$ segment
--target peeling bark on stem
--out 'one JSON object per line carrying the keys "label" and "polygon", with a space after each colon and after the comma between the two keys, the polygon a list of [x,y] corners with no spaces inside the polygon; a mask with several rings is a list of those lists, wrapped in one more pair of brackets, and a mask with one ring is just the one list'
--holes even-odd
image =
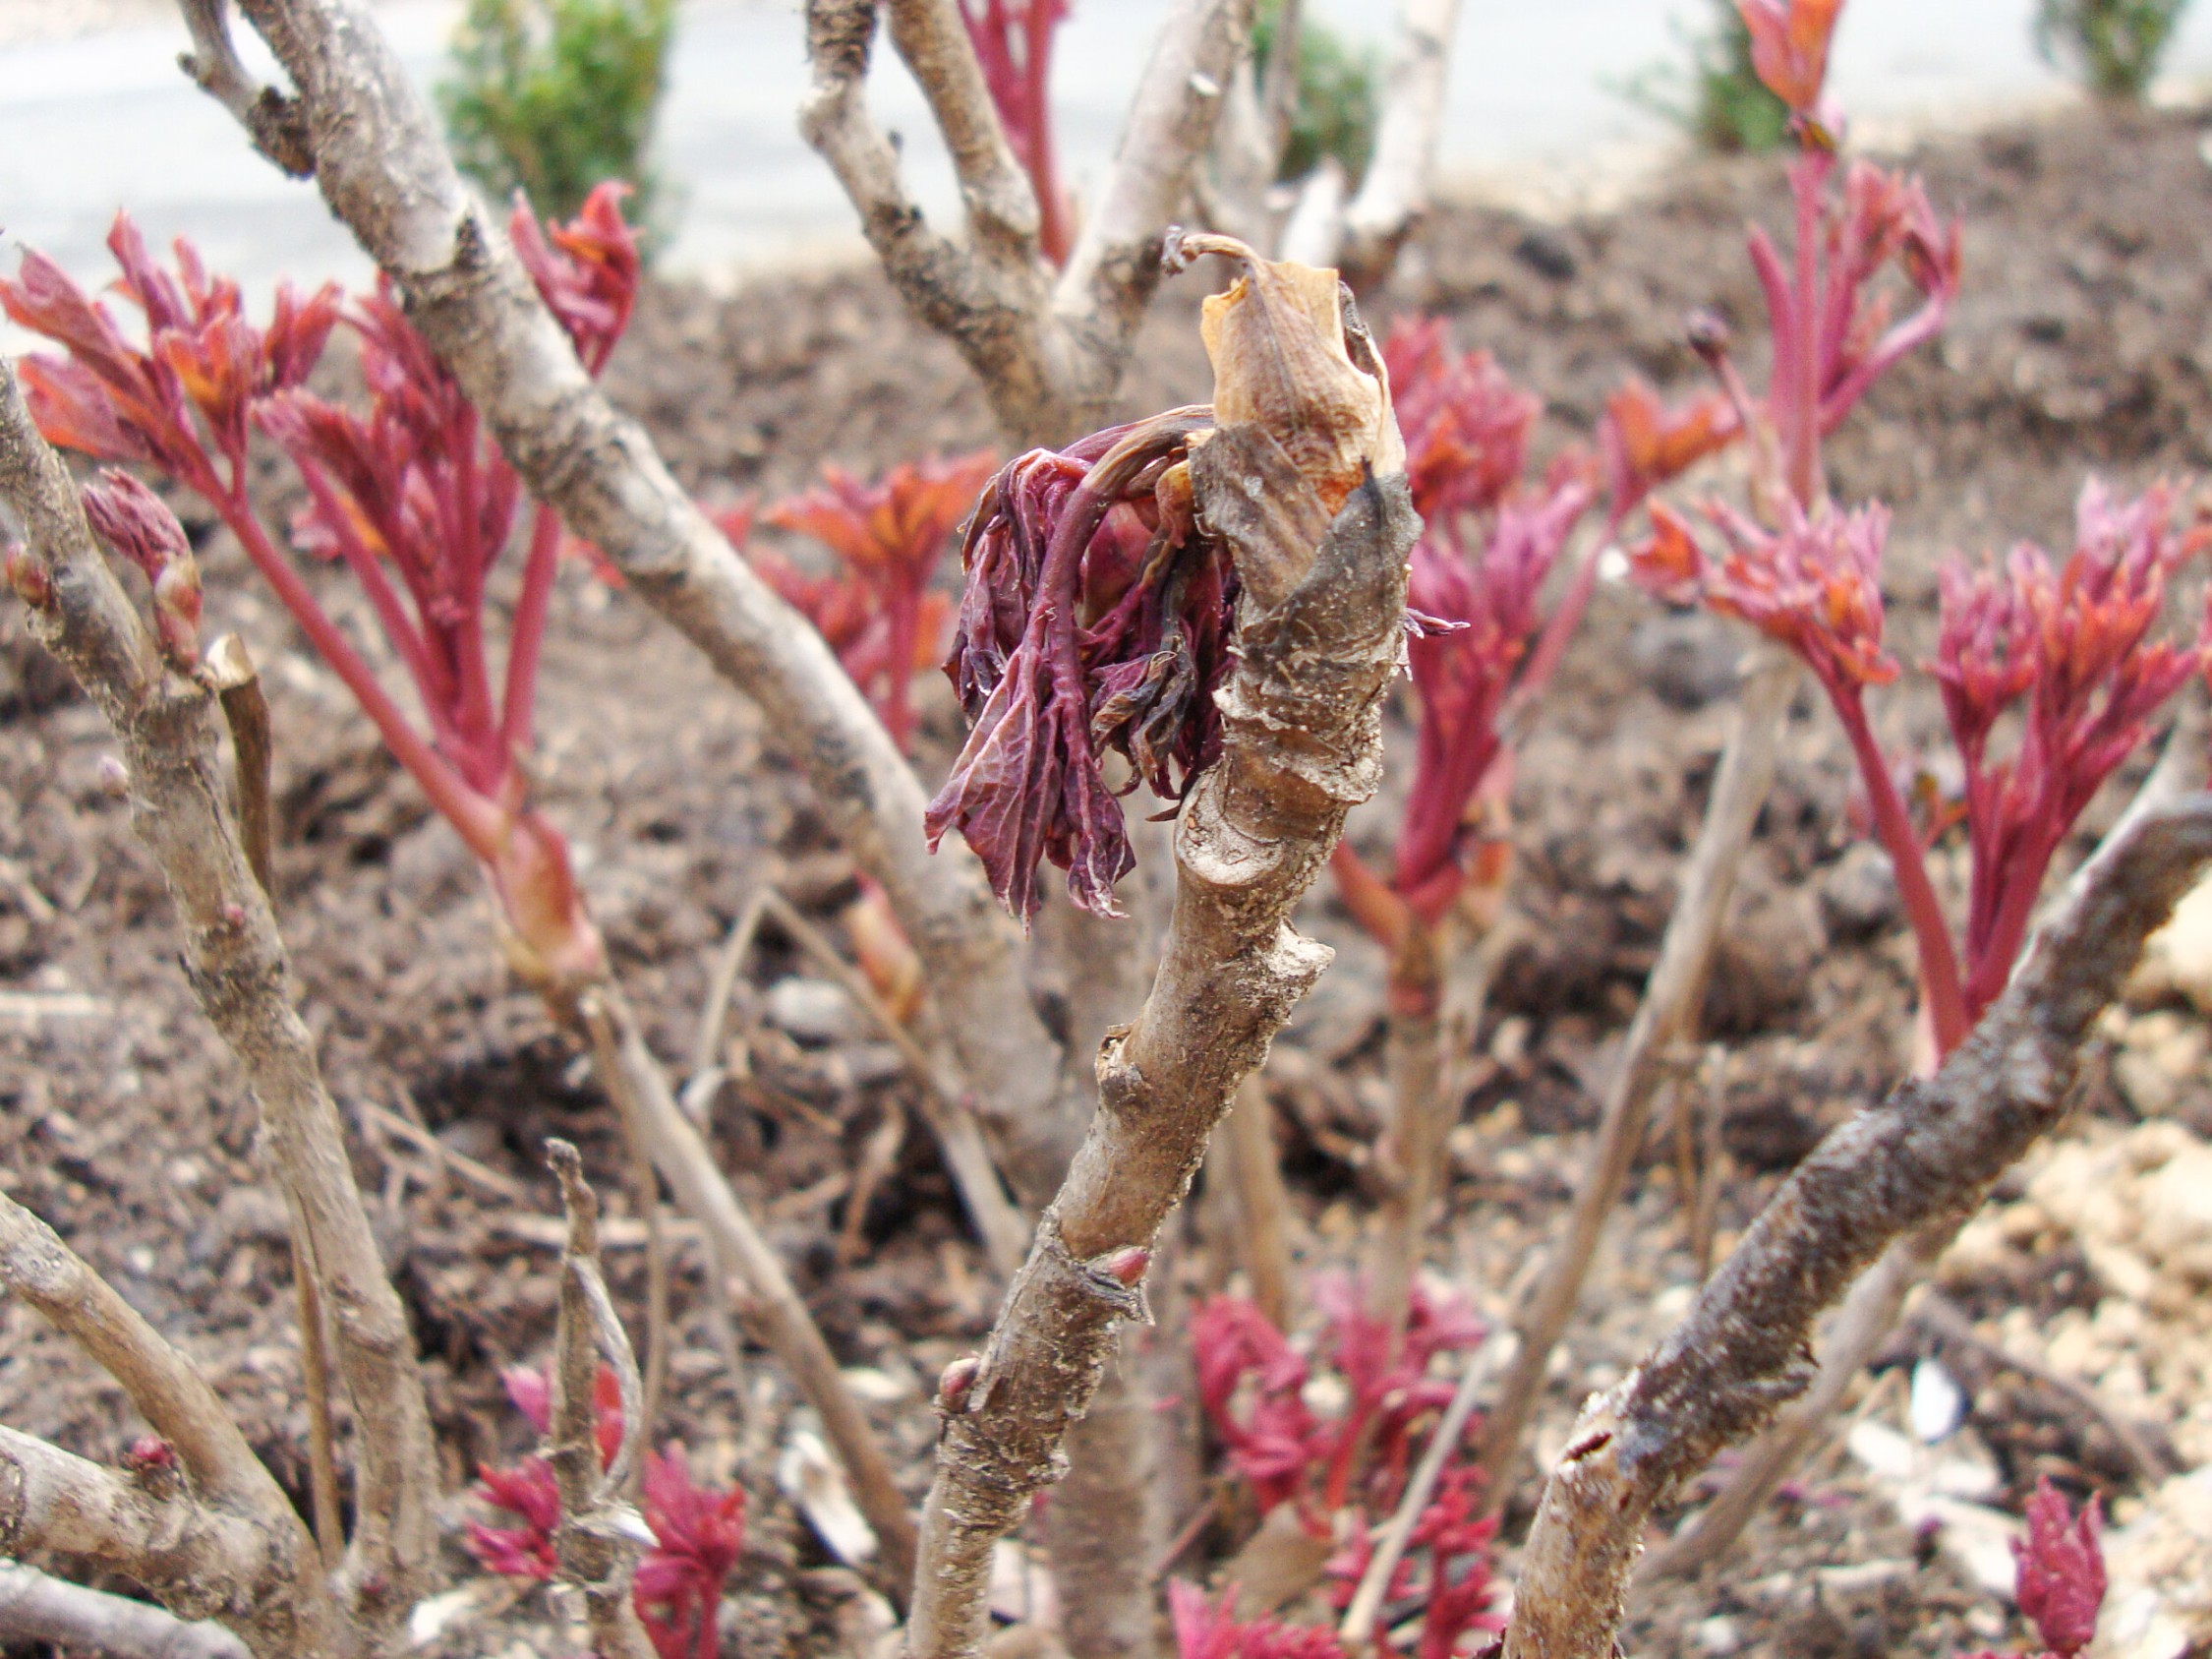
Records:
{"label": "peeling bark on stem", "polygon": [[1029,1002],[1011,923],[996,911],[975,859],[958,848],[931,859],[918,832],[926,800],[915,776],[817,633],[761,582],[676,484],[638,425],[613,410],[577,362],[567,336],[544,307],[495,218],[460,179],[432,117],[385,39],[356,0],[244,0],[243,10],[294,82],[307,124],[319,185],[333,211],[400,289],[409,316],[478,409],[533,494],[610,557],[636,595],[699,648],[719,674],[763,709],[766,731],[806,773],[835,835],[887,895],[921,959],[998,1155],[1018,1190],[1058,1181],[1075,1130],[1056,1107],[1057,1046]]}
{"label": "peeling bark on stem", "polygon": [[2077,901],[2048,928],[2003,997],[1932,1080],[1910,1082],[1832,1133],[1785,1183],[1675,1331],[1620,1385],[1590,1401],[1545,1491],[1525,1553],[1506,1659],[1611,1659],[1643,1528],[1652,1511],[1723,1447],[1750,1436],[1813,1379],[1809,1340],[1817,1316],[1897,1240],[1975,1208],[2000,1173],[2061,1117],[2087,1033],[2139,958],[2141,947],[2212,856],[2212,796],[2148,814],[2109,848]]}
{"label": "peeling bark on stem", "polygon": [[156,644],[92,540],[67,471],[34,432],[11,368],[0,362],[0,494],[22,517],[29,536],[20,586],[31,596],[31,629],[67,666],[115,730],[130,776],[133,825],[163,871],[183,934],[184,970],[204,1012],[234,1053],[260,1106],[272,1170],[299,1217],[310,1265],[332,1322],[335,1369],[351,1399],[356,1427],[356,1529],[336,1590],[365,1647],[381,1646],[432,1583],[437,1567],[437,1464],[413,1340],[397,1295],[387,1279],[348,1162],[340,1119],[320,1078],[313,1041],[295,1010],[289,962],[269,908],[229,820],[215,761],[213,696],[165,671]]}
{"label": "peeling bark on stem", "polygon": [[1610,1080],[1599,1127],[1548,1263],[1516,1326],[1519,1347],[1486,1424],[1479,1456],[1487,1511],[1501,1509],[1513,1489],[1507,1476],[1542,1395],[1550,1356],[1576,1307],[1603,1227],[1625,1185],[1670,1047],[1690,1036],[1739,864],[1774,778],[1799,669],[1778,648],[1762,645],[1756,651],[1692,859],[1644,996]]}
{"label": "peeling bark on stem", "polygon": [[1201,513],[1229,542],[1247,580],[1238,670],[1219,695],[1226,731],[1223,756],[1186,800],[1175,841],[1179,883],[1165,950],[1150,993],[1133,1026],[1109,1037],[1099,1057],[1100,1107],[977,1366],[948,1373],[936,1478],[924,1515],[922,1560],[907,1642],[915,1659],[966,1659],[981,1647],[991,1551],[1060,1471],[1067,1425],[1082,1415],[1115,1345],[1116,1321],[1143,1317],[1140,1278],[1162,1222],[1182,1198],[1235,1091],[1330,958],[1327,949],[1293,932],[1288,918],[1339,838],[1348,807],[1371,793],[1380,767],[1379,707],[1401,661],[1406,554],[1419,530],[1402,476],[1358,487],[1315,552],[1283,541],[1302,498],[1318,516],[1311,490],[1272,439],[1251,426],[1222,429],[1191,461]]}

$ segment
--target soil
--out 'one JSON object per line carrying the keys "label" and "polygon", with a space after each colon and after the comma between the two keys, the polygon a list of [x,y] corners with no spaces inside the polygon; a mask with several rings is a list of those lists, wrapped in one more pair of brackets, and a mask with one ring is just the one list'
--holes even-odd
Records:
{"label": "soil", "polygon": [[[281,916],[373,1214],[422,1341],[451,1491],[456,1582],[477,1572],[457,1546],[474,1463],[524,1451],[528,1432],[500,1397],[500,1368],[543,1361],[553,1322],[555,1199],[539,1151],[549,1133],[579,1141],[616,1217],[627,1215],[610,1120],[576,1053],[497,962],[471,865],[222,537],[204,548],[211,619],[252,641],[277,705]],[[253,1107],[176,971],[169,908],[104,773],[105,729],[32,648],[9,637],[0,716],[0,1186],[52,1221],[210,1374],[281,1479],[304,1490],[304,1433],[282,1209],[258,1170]],[[1912,158],[1940,208],[1965,214],[1966,291],[1942,344],[1892,375],[1833,444],[1834,492],[1895,509],[1887,583],[1896,654],[1915,663],[1931,643],[1935,563],[1946,550],[2066,540],[2073,496],[2092,470],[2125,487],[2203,467],[2212,421],[2212,267],[2202,249],[2212,191],[2195,117],[2079,118],[1937,143]],[[1448,1226],[1430,1262],[1494,1321],[1567,1193],[1603,1078],[1650,964],[1728,723],[1734,635],[1605,588],[1519,757],[1513,900],[1535,926],[1502,973],[1468,1071]],[[770,759],[758,718],[655,620],[577,569],[559,594],[543,688],[542,801],[573,839],[592,906],[664,1058],[690,1057],[713,956],[750,890],[768,880],[828,920],[853,884],[791,770]],[[996,1296],[895,1064],[868,1033],[808,1041],[762,1018],[771,985],[815,972],[770,929],[749,961],[711,1111],[719,1155],[753,1202],[921,1491],[931,1437],[925,1382],[985,1330]],[[1854,841],[1843,739],[1808,696],[1750,857],[1706,1015],[1728,1176],[1719,1195],[1720,1249],[1825,1129],[1889,1089],[1907,1065],[1912,964],[1892,890]],[[867,272],[761,284],[728,299],[655,286],[610,379],[687,486],[712,504],[799,488],[825,460],[866,473],[916,453],[993,445],[985,404],[963,366]],[[1700,304],[1758,333],[1741,222],[1782,220],[1775,166],[1688,161],[1651,197],[1607,215],[1553,224],[1470,207],[1436,214],[1369,314],[1430,309],[1548,398],[1543,447],[1583,437],[1625,370],[1687,388],[1682,317]],[[2005,1602],[1900,1518],[1875,1472],[1834,1450],[1772,1507],[1733,1561],[1638,1607],[1627,1645],[1650,1654],[1947,1655],[2014,1637]],[[794,1416],[788,1387],[755,1350],[728,1366],[690,1238],[677,1250],[677,1342],[667,1427],[703,1476],[741,1479],[753,1504],[734,1620],[749,1657],[864,1646],[865,1604],[779,1495],[774,1469]],[[1342,951],[1270,1073],[1311,1263],[1347,1263],[1371,1201],[1365,1156],[1380,1121],[1380,960],[1324,893],[1307,922]],[[1555,1452],[1582,1392],[1613,1378],[1681,1311],[1696,1275],[1667,1139],[1657,1136],[1556,1371],[1536,1450]],[[2040,1475],[2126,1504],[2135,1474],[2092,1419],[1995,1366],[1951,1360],[1970,1396],[1965,1428],[1999,1470],[1990,1506],[2015,1513]],[[117,1392],[20,1305],[0,1308],[0,1420],[107,1459],[139,1430]],[[1951,1291],[1994,1340],[2010,1309],[2092,1309],[2123,1295],[2078,1248],[2031,1227],[1998,1231]],[[1155,306],[1126,397],[1132,411],[1204,397],[1189,278]],[[454,1653],[553,1650],[544,1596],[478,1590],[442,1641]],[[1887,740],[1931,744],[1941,729],[1933,686],[1909,674],[1877,713]],[[2115,1019],[2124,1058],[2200,1019],[2178,1000]],[[921,766],[940,773],[959,736],[949,693],[926,683]],[[2191,1075],[2157,1097],[2183,1128],[2212,1134],[2212,1097]],[[849,1215],[866,1149],[907,1117],[892,1173]],[[1200,1198],[1180,1274],[1197,1288],[1221,1272]],[[611,1274],[626,1308],[643,1286],[635,1227],[614,1226]],[[2153,1091],[2097,1085],[2084,1110],[2125,1122]],[[2066,862],[2112,818],[2146,758],[2095,804]],[[2133,1412],[2178,1423],[2193,1403],[2160,1393],[2155,1366]],[[1382,856],[1389,798],[1356,819],[1355,839]],[[1892,1371],[1941,1348],[1916,1326],[1884,1358]],[[1534,1458],[1519,1472],[1509,1541],[1539,1485]],[[1859,1412],[1897,1420],[1894,1386],[1877,1385]]]}

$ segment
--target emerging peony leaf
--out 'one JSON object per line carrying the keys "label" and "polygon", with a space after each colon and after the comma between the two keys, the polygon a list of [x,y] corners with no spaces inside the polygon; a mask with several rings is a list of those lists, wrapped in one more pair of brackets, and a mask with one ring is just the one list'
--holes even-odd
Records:
{"label": "emerging peony leaf", "polygon": [[2101,1516],[2094,1497],[2075,1517],[2045,1476],[2027,1506],[2028,1535],[2025,1546],[2015,1545],[2017,1559],[2015,1592],[2020,1612],[2034,1625],[2048,1651],[2059,1659],[2070,1659],[2091,1642],[2108,1583],[2099,1539]]}
{"label": "emerging peony leaf", "polygon": [[1829,50],[1842,0],[1736,0],[1737,9],[1750,35],[1753,67],[1760,80],[1798,116],[1810,116],[1818,103],[1826,75]]}
{"label": "emerging peony leaf", "polygon": [[1517,388],[1487,352],[1453,353],[1444,318],[1401,319],[1387,337],[1381,350],[1407,456],[1406,469],[1417,511],[1431,529],[1461,514],[1491,510],[1522,481],[1530,433],[1542,407],[1539,399]]}
{"label": "emerging peony leaf", "polygon": [[1264,1615],[1245,1622],[1236,1617],[1237,1586],[1226,1587],[1216,1602],[1209,1602],[1203,1589],[1177,1578],[1167,1588],[1178,1659],[1343,1659],[1343,1649],[1334,1631],[1324,1627],[1293,1626]]}
{"label": "emerging peony leaf", "polygon": [[[983,860],[999,898],[1025,923],[1036,910],[1035,867],[1045,859],[1067,870],[1073,901],[1095,914],[1118,915],[1112,889],[1134,862],[1116,797],[1141,782],[1175,801],[1220,752],[1220,721],[1212,696],[1229,664],[1238,599],[1269,616],[1305,576],[1330,518],[1365,478],[1402,473],[1406,455],[1390,404],[1388,374],[1332,272],[1263,262],[1234,239],[1170,233],[1166,262],[1172,269],[1206,252],[1243,260],[1248,274],[1204,305],[1202,329],[1216,378],[1216,408],[1180,410],[1016,459],[984,491],[962,548],[965,582],[950,674],[973,730],[925,821],[932,845],[957,826]],[[1215,427],[1264,448],[1290,484],[1250,504],[1281,533],[1246,538],[1245,568],[1229,555],[1227,537],[1203,521],[1187,462]],[[1133,776],[1117,789],[1101,765],[1108,750],[1127,758]]]}
{"label": "emerging peony leaf", "polygon": [[767,523],[808,535],[833,553],[840,568],[831,576],[811,577],[768,551],[748,551],[747,558],[778,592],[812,621],[902,749],[910,745],[913,719],[907,694],[914,670],[940,658],[947,606],[929,587],[951,533],[967,512],[978,489],[993,470],[993,456],[983,452],[897,465],[875,484],[865,484],[835,466],[824,465],[820,488],[778,502],[764,516]]}
{"label": "emerging peony leaf", "polygon": [[622,181],[607,180],[591,191],[574,220],[542,226],[518,190],[509,222],[510,240],[546,304],[566,330],[586,371],[597,379],[628,326],[642,276],[642,262],[634,232],[621,216],[620,204],[633,188]]}
{"label": "emerging peony leaf", "polygon": [[1632,375],[1607,399],[1598,437],[1611,518],[1616,524],[1655,490],[1732,442],[1742,431],[1742,423],[1724,393],[1709,390],[1669,408],[1646,381]]}
{"label": "emerging peony leaf", "polygon": [[183,528],[167,505],[137,478],[120,470],[108,469],[81,492],[87,516],[95,534],[146,573],[152,590],[157,636],[165,656],[178,670],[189,673],[199,662],[199,627],[204,604],[199,569]]}
{"label": "emerging peony leaf", "polygon": [[[965,582],[949,673],[972,729],[924,822],[932,844],[956,826],[981,858],[1002,902],[1025,923],[1036,910],[1034,871],[1042,859],[1067,871],[1073,901],[1096,915],[1118,915],[1112,888],[1134,863],[1116,796],[1141,780],[1173,801],[1219,750],[1219,726],[1210,695],[1226,667],[1235,580],[1226,558],[1194,524],[1185,459],[1210,421],[1195,407],[1093,435],[1060,452],[1034,449],[1009,465],[986,487],[961,549]],[[1128,758],[1135,774],[1122,792],[1109,785],[1101,759],[1108,750]]]}

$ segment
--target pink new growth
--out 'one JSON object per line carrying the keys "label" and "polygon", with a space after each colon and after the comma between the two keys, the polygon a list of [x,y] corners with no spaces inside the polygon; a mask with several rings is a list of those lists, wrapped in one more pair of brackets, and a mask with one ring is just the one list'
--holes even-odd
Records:
{"label": "pink new growth", "polygon": [[1452,1386],[1426,1376],[1435,1355],[1471,1349],[1483,1339],[1483,1327],[1459,1304],[1437,1301],[1416,1285],[1402,1339],[1368,1310],[1358,1283],[1343,1274],[1317,1280],[1315,1297],[1325,1316],[1331,1368],[1346,1385],[1347,1401],[1340,1416],[1317,1417],[1305,1402],[1310,1367],[1252,1302],[1233,1296],[1212,1297],[1193,1314],[1192,1337],[1201,1404],[1233,1466],[1251,1482],[1263,1512],[1294,1500],[1310,1526],[1326,1531],[1326,1517],[1355,1500],[1377,1513],[1394,1507],[1425,1420],[1448,1402]]}
{"label": "pink new growth", "polygon": [[[910,746],[913,720],[908,696],[913,673],[941,661],[950,603],[930,585],[955,527],[965,517],[996,460],[988,451],[897,465],[875,484],[864,484],[835,466],[824,466],[820,488],[780,501],[762,516],[767,523],[807,535],[829,550],[838,565],[830,575],[810,576],[768,550],[747,550],[748,559],[772,586],[815,624],[902,748]],[[734,543],[742,543],[752,521],[749,505],[729,510],[717,519]]]}
{"label": "pink new growth", "polygon": [[[39,254],[26,253],[18,280],[0,280],[0,304],[14,322],[63,345],[69,356],[23,362],[32,412],[49,440],[105,459],[147,463],[204,500],[231,530],[311,641],[355,696],[390,749],[484,866],[517,969],[546,988],[572,986],[604,973],[604,948],[574,883],[565,841],[530,804],[527,772],[539,653],[562,535],[556,516],[536,509],[501,676],[494,679],[484,629],[489,574],[511,539],[521,487],[457,385],[383,287],[342,314],[358,337],[369,397],[366,413],[336,406],[301,389],[341,311],[334,285],[303,301],[281,286],[265,331],[246,322],[235,283],[207,276],[190,244],[177,242],[175,276],[153,265],[130,220],[119,215],[108,243],[123,270],[118,289],[146,318],[146,345],[131,345],[107,314]],[[518,204],[513,228],[519,254],[590,369],[603,367],[629,317],[639,274],[636,248],[618,213],[621,185],[597,190],[576,221],[545,234]],[[248,497],[249,432],[258,425],[288,454],[308,488],[309,504],[292,525],[297,548],[346,564],[415,686],[430,731],[421,733],[262,526]],[[162,552],[150,496],[111,477],[88,494],[119,548],[153,577],[163,641],[181,662],[197,612],[190,562]]]}
{"label": "pink new growth", "polygon": [[[1755,68],[1766,85],[1793,109],[1800,151],[1787,170],[1793,206],[1793,246],[1786,262],[1763,227],[1751,227],[1746,243],[1762,291],[1774,347],[1766,395],[1754,399],[1729,358],[1725,327],[1710,316],[1692,320],[1691,343],[1714,371],[1720,388],[1670,412],[1641,381],[1630,381],[1609,401],[1601,440],[1615,524],[1649,492],[1704,455],[1748,433],[1753,443],[1754,497],[1762,518],[1777,522],[1785,497],[1810,511],[1822,492],[1820,444],[1888,370],[1940,331],[1959,289],[1959,226],[1939,221],[1920,183],[1855,160],[1845,173],[1839,202],[1828,190],[1837,165],[1834,120],[1818,112],[1830,44],[1842,0],[1736,0],[1752,37]],[[1874,285],[1893,266],[1921,301],[1907,317],[1893,322],[1892,297]]]}
{"label": "pink new growth", "polygon": [[1408,657],[1418,704],[1416,770],[1396,844],[1388,891],[1341,843],[1331,862],[1354,914],[1388,945],[1401,942],[1409,918],[1432,929],[1452,907],[1470,879],[1495,886],[1503,844],[1484,842],[1483,801],[1509,782],[1502,759],[1504,711],[1541,688],[1587,598],[1587,585],[1574,583],[1545,626],[1541,592],[1592,496],[1580,462],[1571,460],[1538,483],[1525,480],[1528,439],[1541,405],[1515,387],[1486,352],[1453,353],[1441,318],[1400,322],[1382,350],[1407,453],[1407,475],[1426,532],[1411,556],[1408,602],[1412,631]]}
{"label": "pink new growth", "polygon": [[[1481,1474],[1471,1466],[1448,1469],[1411,1534],[1411,1549],[1394,1567],[1384,1601],[1393,1609],[1419,1604],[1424,1614],[1413,1659],[1452,1659],[1465,1636],[1496,1633],[1505,1628],[1506,1618],[1494,1607],[1499,1591],[1491,1570],[1497,1521],[1481,1515]],[[1375,1544],[1368,1528],[1354,1527],[1349,1542],[1328,1563],[1323,1571],[1331,1581],[1329,1600],[1340,1612],[1349,1607],[1372,1558]],[[1375,1635],[1379,1652],[1398,1653],[1389,1629],[1377,1626]]]}
{"label": "pink new growth", "polygon": [[[1426,1375],[1433,1357],[1475,1347],[1483,1329],[1460,1307],[1436,1302],[1416,1286],[1403,1338],[1368,1311],[1367,1298],[1349,1277],[1320,1280],[1315,1297],[1327,1320],[1326,1347],[1347,1400],[1340,1413],[1323,1417],[1307,1404],[1310,1366],[1252,1302],[1219,1296],[1199,1306],[1192,1323],[1200,1404],[1233,1468],[1249,1482],[1263,1514],[1289,1502],[1310,1533],[1346,1540],[1325,1566],[1335,1606],[1346,1607],[1373,1553],[1367,1517],[1385,1518],[1399,1506],[1419,1445],[1452,1395],[1452,1385]],[[1418,1659],[1449,1659],[1467,1635],[1502,1629],[1489,1570],[1494,1523],[1480,1519],[1476,1471],[1449,1464],[1443,1480],[1417,1522],[1409,1554],[1394,1570],[1388,1598],[1393,1609],[1422,1609]],[[1187,1591],[1175,1605],[1181,1659],[1208,1659],[1217,1654],[1308,1653],[1302,1642],[1327,1640],[1313,1653],[1334,1654],[1334,1635],[1264,1624],[1241,1626],[1233,1618],[1233,1593],[1211,1608]],[[1377,1631],[1382,1652],[1394,1653],[1387,1632]]]}
{"label": "pink new growth", "polygon": [[991,97],[1016,157],[1030,179],[1040,212],[1039,245],[1044,258],[1055,267],[1064,265],[1074,240],[1072,207],[1059,185],[1051,132],[1049,86],[1054,34],[1070,14],[1069,0],[960,0],[960,13]]}
{"label": "pink new growth", "polygon": [[[2076,1516],[2045,1476],[2027,1506],[2028,1534],[2024,1544],[2015,1539],[2015,1597],[2020,1613],[2035,1627],[2045,1650],[2032,1659],[2073,1659],[2093,1638],[2108,1581],[2100,1544],[2101,1516],[2094,1497]],[[2000,1659],[1987,1650],[1969,1659]]]}
{"label": "pink new growth", "polygon": [[1236,1586],[1225,1588],[1216,1602],[1209,1602],[1203,1589],[1178,1578],[1168,1584],[1168,1599],[1179,1659],[1342,1659],[1343,1650],[1333,1630],[1320,1627],[1291,1626],[1266,1616],[1241,1622],[1235,1615]]}
{"label": "pink new growth", "polygon": [[[637,1610],[660,1659],[712,1659],[718,1649],[717,1615],[722,1587],[743,1552],[744,1492],[735,1485],[717,1495],[694,1484],[680,1447],[672,1445],[664,1452],[644,1455],[644,1517],[656,1540],[638,1564],[632,1591]],[[557,1484],[545,1457],[533,1454],[506,1470],[480,1464],[480,1498],[523,1522],[514,1528],[468,1523],[468,1548],[488,1570],[504,1575],[547,1581],[556,1573],[555,1536],[562,1518]],[[601,1466],[611,1465],[624,1433],[618,1387],[611,1371],[602,1367],[594,1388],[595,1428]],[[550,1386],[544,1374],[516,1368],[502,1378],[510,1399],[542,1437],[551,1431]]]}
{"label": "pink new growth", "polygon": [[1753,66],[1760,79],[1801,119],[1813,115],[1824,83],[1831,38],[1843,0],[1735,0],[1738,11],[1750,34]]}
{"label": "pink new growth", "polygon": [[2069,1659],[2090,1643],[2108,1584],[2099,1539],[2102,1518],[2095,1498],[2075,1517],[2045,1476],[2027,1506],[2028,1535],[2025,1545],[2014,1544],[2017,1561],[2015,1591],[2020,1612],[2035,1626],[2048,1651],[2062,1659]]}
{"label": "pink new growth", "polygon": [[[1817,676],[1849,738],[1877,836],[1891,857],[1918,949],[1922,989],[1939,1056],[1953,1049],[2008,981],[2051,859],[2099,787],[2148,734],[2151,717],[2212,655],[2204,637],[2182,646],[2149,639],[2173,570],[2197,548],[2197,536],[2175,534],[2173,494],[2163,485],[2119,504],[2093,480],[2081,493],[2073,553],[2056,569],[2043,550],[2024,543],[1977,570],[1955,560],[1942,571],[1941,632],[1933,673],[1965,772],[1960,811],[1917,822],[1870,724],[1863,691],[1895,679],[1898,668],[1884,650],[1880,566],[1889,515],[1877,505],[1844,515],[1824,504],[1809,517],[1789,503],[1778,534],[1717,504],[1705,510],[1729,547],[1722,559],[1710,558],[1681,518],[1655,508],[1655,535],[1635,558],[1647,583],[1743,619],[1791,649]],[[1956,947],[1925,862],[1929,845],[1962,816],[1972,857],[1967,923]],[[1991,734],[2008,710],[2020,713],[2019,735],[2010,759],[1992,759]]]}

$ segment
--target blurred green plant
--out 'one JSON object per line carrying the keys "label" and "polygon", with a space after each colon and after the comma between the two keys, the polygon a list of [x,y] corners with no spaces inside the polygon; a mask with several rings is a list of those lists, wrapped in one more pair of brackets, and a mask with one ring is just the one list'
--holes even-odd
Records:
{"label": "blurred green plant", "polygon": [[2036,46],[2047,62],[2080,77],[2096,96],[2116,102],[2140,103],[2188,0],[2039,0],[2034,30]]}
{"label": "blurred green plant", "polygon": [[540,215],[560,220],[576,213],[595,185],[612,178],[634,185],[632,219],[650,227],[655,223],[656,181],[646,156],[665,85],[677,0],[470,0],[452,44],[454,72],[437,90],[460,164],[497,199],[521,187]]}
{"label": "blurred green plant", "polygon": [[[1286,182],[1306,176],[1324,155],[1333,156],[1344,166],[1351,188],[1356,188],[1372,154],[1378,105],[1379,60],[1372,46],[1354,46],[1311,16],[1309,9],[1302,15],[1296,36],[1296,96],[1278,177]],[[1263,79],[1277,38],[1281,0],[1262,0],[1253,25],[1252,47],[1257,71]]]}
{"label": "blurred green plant", "polygon": [[1750,33],[1732,0],[1713,0],[1712,15],[1702,30],[1686,27],[1677,18],[1672,28],[1690,57],[1687,68],[1673,63],[1654,65],[1619,88],[1625,96],[1679,128],[1702,148],[1725,153],[1758,153],[1779,148],[1788,137],[1789,113],[1783,102],[1761,82],[1752,67]]}

